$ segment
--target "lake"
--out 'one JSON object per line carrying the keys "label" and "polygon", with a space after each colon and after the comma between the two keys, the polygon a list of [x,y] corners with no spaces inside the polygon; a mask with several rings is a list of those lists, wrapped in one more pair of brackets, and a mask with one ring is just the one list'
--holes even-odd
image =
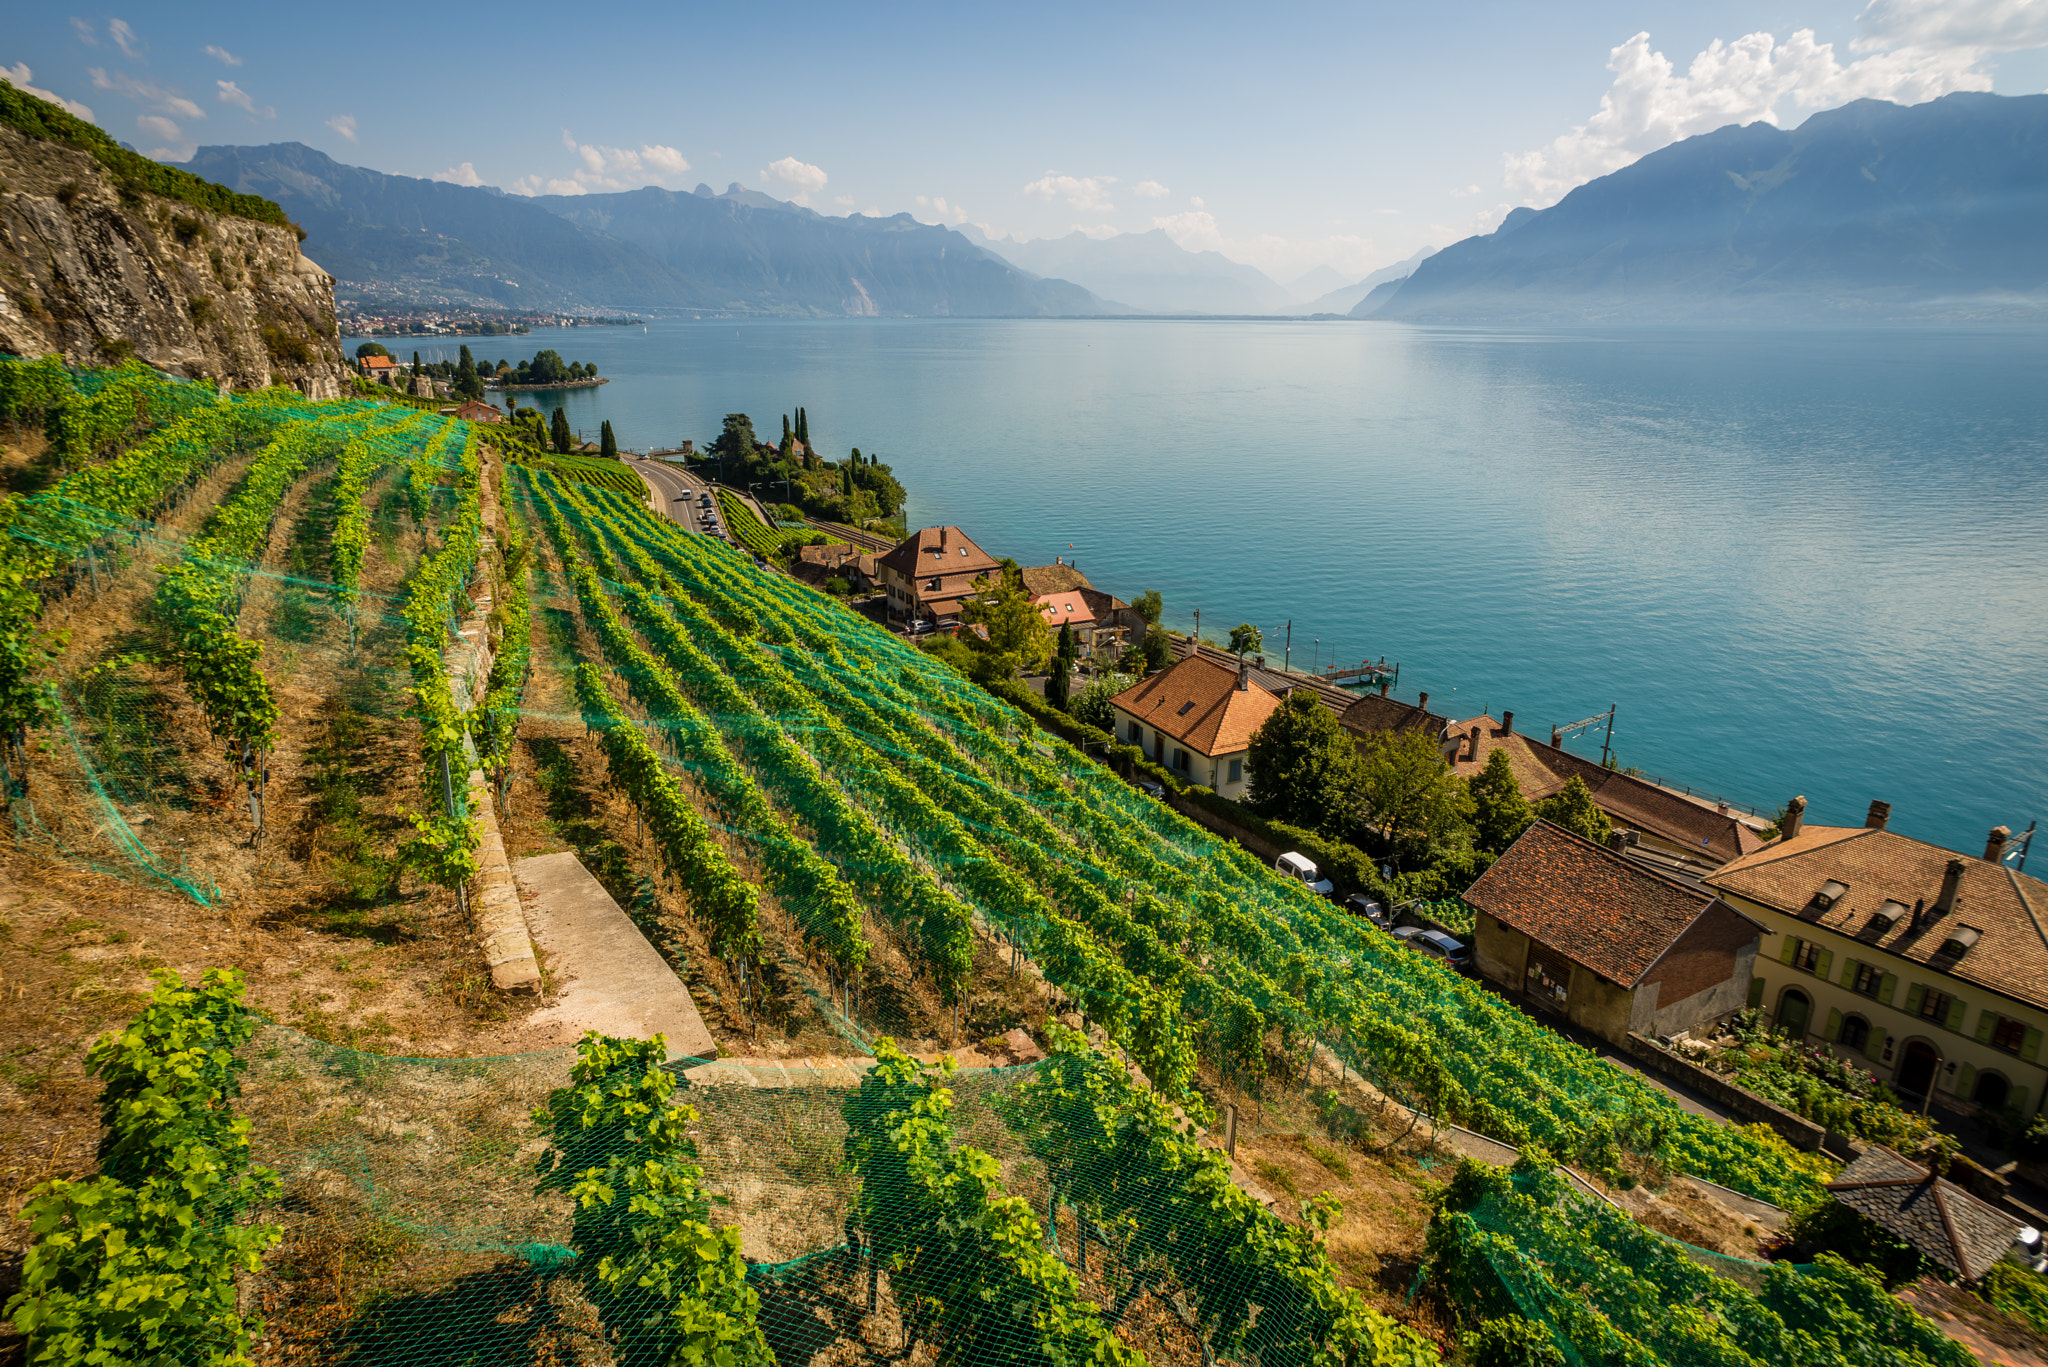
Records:
{"label": "lake", "polygon": [[[1461,330],[1350,322],[931,319],[663,323],[468,339],[480,358],[519,360],[544,347],[598,366],[610,385],[519,400],[564,405],[572,425],[593,437],[604,418],[627,448],[712,440],[728,411],[746,411],[768,441],[799,404],[828,459],[855,446],[890,463],[909,490],[911,524],[957,523],[992,553],[1035,565],[1070,555],[1097,586],[1127,599],[1150,587],[1164,593],[1170,624],[1220,638],[1239,621],[1258,623],[1276,660],[1290,619],[1296,664],[1383,657],[1401,664],[1399,695],[1458,718],[1508,709],[1533,734],[1619,705],[1613,740],[1619,762],[1766,812],[1804,792],[1814,821],[1858,825],[1871,798],[1894,803],[1893,828],[1976,854],[1995,823],[2020,831],[2048,809],[2048,334],[2012,331]],[[453,357],[461,340],[404,339],[393,352]],[[1599,735],[1570,744],[1597,755]]]}

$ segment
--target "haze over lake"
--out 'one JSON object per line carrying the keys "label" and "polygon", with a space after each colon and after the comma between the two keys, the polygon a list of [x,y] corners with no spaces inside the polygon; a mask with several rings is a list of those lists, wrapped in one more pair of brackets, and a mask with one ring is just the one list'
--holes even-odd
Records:
{"label": "haze over lake", "polygon": [[[1290,617],[1297,662],[1382,656],[1401,662],[1400,695],[1458,718],[1508,709],[1531,734],[1618,705],[1618,760],[1768,812],[1796,792],[1811,799],[1810,821],[1858,825],[1872,797],[1894,803],[1893,829],[1976,853],[1988,827],[2048,817],[2048,403],[2048,335],[2037,331],[1451,330],[1384,324],[1231,321],[960,320],[677,322],[466,339],[480,360],[517,360],[549,347],[612,378],[602,388],[517,397],[555,406],[590,437],[607,417],[624,447],[710,441],[727,411],[748,411],[764,440],[801,403],[823,455],[837,460],[853,445],[890,463],[910,492],[911,524],[957,523],[991,552],[1034,565],[1071,553],[1096,585],[1125,598],[1159,588],[1172,625],[1221,638],[1239,620],[1259,623],[1275,661]],[[452,358],[460,342],[402,338],[393,352]]]}

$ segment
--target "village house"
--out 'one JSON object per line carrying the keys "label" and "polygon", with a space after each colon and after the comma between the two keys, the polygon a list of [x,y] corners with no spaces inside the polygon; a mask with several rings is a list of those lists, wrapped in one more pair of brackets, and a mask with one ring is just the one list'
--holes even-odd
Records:
{"label": "village house", "polygon": [[1653,1038],[1699,1029],[1741,1011],[1748,997],[1763,925],[1728,901],[1538,820],[1463,895],[1475,915],[1474,960],[1480,974],[1617,1045],[1631,1033]]}
{"label": "village house", "polygon": [[[1142,638],[1149,624],[1132,605],[1094,587],[1075,565],[1058,556],[1052,566],[1021,567],[1019,575],[1025,590],[1038,602],[1062,594],[1075,594],[1073,616],[1085,610],[1092,620],[1083,654],[1115,655]],[[1055,631],[1060,623],[1048,618]]]}
{"label": "village house", "polygon": [[1253,678],[1248,663],[1235,668],[1194,654],[1138,683],[1112,698],[1115,740],[1140,747],[1154,762],[1174,772],[1186,783],[1206,786],[1225,798],[1240,799],[1246,790],[1245,760],[1251,736],[1281,704],[1281,696]]}
{"label": "village house", "polygon": [[462,403],[453,410],[453,416],[470,422],[501,423],[505,421],[504,413],[489,403],[472,399]]}
{"label": "village house", "polygon": [[1082,592],[1078,589],[1035,596],[1032,600],[1045,618],[1048,628],[1057,634],[1062,627],[1069,628],[1075,640],[1085,651],[1092,648],[1097,624],[1093,613]]}
{"label": "village house", "polygon": [[1362,696],[1348,706],[1339,717],[1340,722],[1351,735],[1362,754],[1378,736],[1420,731],[1439,743],[1446,739],[1451,720],[1428,711],[1429,694],[1423,691],[1414,705],[1390,697],[1386,682],[1382,682],[1379,691]]}
{"label": "village house", "polygon": [[927,621],[940,625],[958,624],[962,603],[982,591],[981,579],[995,584],[1002,574],[1001,565],[953,525],[919,530],[877,560],[891,621]]}
{"label": "village house", "polygon": [[2040,1108],[2048,1080],[2041,1042],[2048,1027],[2048,884],[2004,865],[2009,831],[1994,827],[1980,859],[1967,856],[1888,830],[1890,804],[1874,801],[1862,828],[1807,825],[1804,798],[1791,800],[1779,840],[1708,875],[1705,884],[1768,927],[1748,1001],[1766,1011],[1778,1030],[1795,1039],[1817,1038],[1910,1098],[2031,1116]]}
{"label": "village house", "polygon": [[790,568],[791,576],[820,588],[834,577],[844,581],[852,592],[863,595],[874,591],[877,581],[877,556],[843,542],[801,546]]}
{"label": "village house", "polygon": [[1506,750],[1510,768],[1525,798],[1533,804],[1556,794],[1577,776],[1619,831],[1635,833],[1634,844],[1666,861],[1701,873],[1765,846],[1760,820],[1740,818],[1724,804],[1711,806],[1515,731],[1513,712],[1505,712],[1498,722],[1488,715],[1449,723],[1444,736],[1445,755],[1456,773],[1469,780],[1483,771],[1493,750]]}
{"label": "village house", "polygon": [[369,355],[358,358],[359,372],[376,383],[391,383],[399,368],[395,360],[387,355]]}

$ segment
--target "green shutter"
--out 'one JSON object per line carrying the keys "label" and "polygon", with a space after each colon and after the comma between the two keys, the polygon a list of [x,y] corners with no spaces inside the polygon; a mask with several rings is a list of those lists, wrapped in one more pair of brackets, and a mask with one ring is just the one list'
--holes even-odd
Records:
{"label": "green shutter", "polygon": [[1906,1014],[1917,1017],[1924,994],[1926,990],[1923,985],[1915,983],[1909,988],[1904,1009]]}
{"label": "green shutter", "polygon": [[1944,1026],[1953,1032],[1961,1033],[1967,1010],[1966,1002],[1959,998],[1952,998]]}
{"label": "green shutter", "polygon": [[1834,1042],[1839,1038],[1842,1021],[1842,1014],[1840,1010],[1831,1008],[1829,1014],[1824,1036],[1827,1041]]}
{"label": "green shutter", "polygon": [[2030,1027],[2026,1029],[2020,1055],[2024,1061],[2035,1062],[2042,1037],[2042,1031]]}
{"label": "green shutter", "polygon": [[1832,960],[1832,951],[1823,949],[1819,951],[1818,957],[1814,970],[1815,974],[1824,981],[1828,981]]}
{"label": "green shutter", "polygon": [[1781,954],[1781,963],[1788,966],[1792,964],[1797,953],[1800,943],[1799,939],[1788,934],[1784,938]]}
{"label": "green shutter", "polygon": [[1883,1003],[1888,1006],[1893,1004],[1897,982],[1896,975],[1888,973],[1882,976],[1879,992],[1879,996]]}
{"label": "green shutter", "polygon": [[1886,1031],[1873,1026],[1864,1048],[1864,1052],[1867,1057],[1874,1059],[1881,1059],[1885,1043],[1888,1037]]}
{"label": "green shutter", "polygon": [[1990,1043],[1994,1028],[1999,1018],[1997,1013],[1987,1009],[1981,1012],[1975,1036],[1976,1042],[1986,1044]]}
{"label": "green shutter", "polygon": [[1973,1089],[1976,1076],[1975,1066],[1965,1061],[1961,1066],[1957,1087],[1956,1095],[1965,1101],[1973,1099]]}
{"label": "green shutter", "polygon": [[2008,1094],[2008,1106],[2023,1117],[2029,1115],[2026,1109],[2027,1093],[2027,1088],[2013,1087]]}
{"label": "green shutter", "polygon": [[1853,959],[1845,959],[1844,968],[1839,982],[1842,987],[1853,989],[1859,962]]}
{"label": "green shutter", "polygon": [[1761,1005],[1765,988],[1765,980],[1757,976],[1753,976],[1750,983],[1747,1001],[1748,1007],[1755,1008]]}

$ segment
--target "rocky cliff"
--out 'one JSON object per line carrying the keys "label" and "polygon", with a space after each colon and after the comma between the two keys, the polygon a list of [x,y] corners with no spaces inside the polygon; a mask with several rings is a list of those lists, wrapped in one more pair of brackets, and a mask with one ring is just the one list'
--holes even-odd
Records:
{"label": "rocky cliff", "polygon": [[116,178],[94,153],[0,125],[0,350],[28,357],[58,352],[73,364],[108,364],[130,355],[169,373],[215,379],[241,389],[286,382],[315,398],[335,397],[348,385],[336,325],[332,278],[300,253],[296,231],[153,193],[144,181]]}

